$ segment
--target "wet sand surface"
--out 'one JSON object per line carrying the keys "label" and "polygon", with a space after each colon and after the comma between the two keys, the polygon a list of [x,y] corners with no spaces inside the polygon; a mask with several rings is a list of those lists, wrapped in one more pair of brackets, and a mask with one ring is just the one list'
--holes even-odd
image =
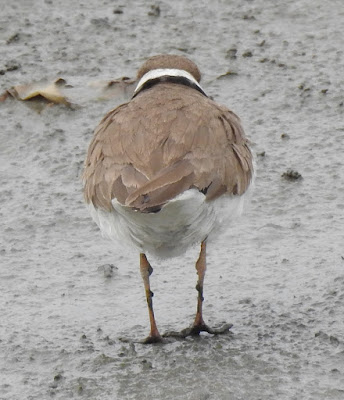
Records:
{"label": "wet sand surface", "polygon": [[[94,1],[1,1],[0,25],[1,89],[43,78],[62,77],[75,87],[86,88],[89,82],[135,75],[135,71],[148,56],[160,53],[186,54],[204,71],[202,84],[207,93],[240,115],[257,161],[257,178],[252,200],[245,213],[209,250],[204,309],[205,317],[211,326],[225,321],[233,323],[232,334],[175,340],[163,345],[144,345],[136,343],[148,334],[148,319],[137,255],[103,239],[83,204],[80,179],[84,157],[95,127],[105,113],[124,99],[96,100],[88,90],[76,92],[74,101],[82,106],[73,110],[61,105],[46,107],[38,113],[28,103],[9,99],[0,104],[0,200],[1,204],[0,257],[0,399],[139,399],[328,400],[344,398],[344,283],[343,214],[344,210],[343,33],[344,9],[342,1],[274,1],[270,0],[193,2]],[[194,263],[199,249],[192,249],[186,256],[164,262],[153,260],[152,284],[157,321],[161,331],[183,329],[192,322],[196,304]],[[302,180],[295,174],[282,175],[290,169],[301,174]]]}

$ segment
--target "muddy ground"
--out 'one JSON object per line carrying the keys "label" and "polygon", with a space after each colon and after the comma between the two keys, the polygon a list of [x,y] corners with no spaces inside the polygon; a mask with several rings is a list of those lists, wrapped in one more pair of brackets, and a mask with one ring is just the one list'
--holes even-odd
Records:
{"label": "muddy ground", "polygon": [[[62,77],[76,89],[73,100],[82,107],[48,106],[39,111],[30,103],[9,99],[0,104],[0,292],[0,399],[119,399],[328,400],[344,398],[344,257],[343,240],[344,206],[343,37],[344,7],[341,0],[276,1],[272,0],[155,1],[18,0],[13,2],[0,0],[0,90],[39,79]],[[101,101],[87,83],[135,75],[135,71],[148,56],[160,53],[186,54],[203,70],[203,86],[207,93],[240,115],[257,161],[257,179],[251,203],[243,217],[210,249],[205,287],[205,317],[211,326],[225,321],[233,323],[232,333],[218,338],[207,335],[150,347],[136,343],[148,333],[148,319],[137,257],[103,239],[84,207],[80,179],[85,153],[93,131],[103,114],[124,99],[118,97]],[[198,254],[195,248],[184,257],[164,262],[151,260],[155,271],[152,277],[157,321],[161,331],[183,329],[192,321],[196,305],[194,262]],[[282,175],[290,169],[298,174]]]}

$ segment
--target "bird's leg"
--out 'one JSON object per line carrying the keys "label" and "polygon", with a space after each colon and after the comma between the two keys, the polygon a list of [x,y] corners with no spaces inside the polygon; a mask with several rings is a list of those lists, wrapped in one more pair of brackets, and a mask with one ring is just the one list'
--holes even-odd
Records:
{"label": "bird's leg", "polygon": [[191,327],[186,328],[180,332],[167,332],[163,337],[173,337],[184,338],[188,336],[196,336],[200,334],[200,332],[207,332],[211,334],[220,334],[227,333],[232,326],[232,324],[225,324],[221,327],[217,328],[211,328],[204,322],[202,312],[202,308],[204,299],[203,294],[203,287],[206,268],[206,241],[204,240],[201,244],[201,250],[198,259],[196,263],[196,269],[198,277],[196,288],[198,292],[197,309],[195,319]]}
{"label": "bird's leg", "polygon": [[198,292],[197,310],[195,319],[192,327],[196,334],[200,332],[201,328],[206,326],[203,319],[202,312],[202,308],[204,299],[203,294],[203,288],[204,280],[206,269],[206,243],[204,240],[201,244],[201,250],[198,259],[196,263],[196,269],[198,277],[198,280],[196,285],[196,289]]}
{"label": "bird's leg", "polygon": [[201,248],[200,252],[199,257],[196,263],[196,269],[198,277],[198,280],[196,285],[196,289],[198,292],[197,311],[193,325],[189,328],[185,329],[183,332],[186,336],[194,335],[198,335],[202,332],[207,332],[211,334],[216,334],[227,333],[230,328],[231,328],[232,324],[226,324],[219,328],[211,328],[204,322],[202,312],[203,300],[204,302],[203,291],[204,280],[206,269],[206,239],[201,244]]}
{"label": "bird's leg", "polygon": [[144,284],[145,291],[148,308],[150,323],[150,333],[148,337],[144,341],[144,343],[154,343],[161,342],[162,338],[157,328],[154,315],[152,297],[153,299],[153,293],[150,289],[150,283],[149,278],[153,271],[153,269],[148,261],[146,256],[144,253],[140,253],[140,268],[141,274]]}

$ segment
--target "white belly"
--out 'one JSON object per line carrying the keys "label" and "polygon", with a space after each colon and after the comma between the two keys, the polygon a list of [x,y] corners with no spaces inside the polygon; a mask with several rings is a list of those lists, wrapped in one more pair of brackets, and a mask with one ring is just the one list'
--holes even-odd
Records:
{"label": "white belly", "polygon": [[244,196],[223,196],[215,201],[207,202],[204,195],[196,189],[190,189],[169,202],[158,213],[140,213],[122,205],[115,199],[112,202],[114,210],[110,212],[94,208],[92,204],[88,205],[93,218],[98,225],[103,235],[124,245],[136,248],[139,252],[148,253],[161,258],[172,257],[182,254],[193,244],[200,243],[208,237],[220,232],[223,227],[227,227],[231,219],[242,212]]}

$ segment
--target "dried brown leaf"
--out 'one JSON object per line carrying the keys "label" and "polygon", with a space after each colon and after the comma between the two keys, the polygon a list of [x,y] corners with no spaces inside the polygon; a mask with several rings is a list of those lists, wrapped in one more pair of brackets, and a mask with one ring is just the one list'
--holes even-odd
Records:
{"label": "dried brown leaf", "polygon": [[[104,81],[92,82],[87,85],[89,87],[70,87],[62,77],[54,80],[42,80],[23,85],[17,85],[10,88],[0,95],[0,102],[4,101],[9,97],[22,101],[30,101],[30,104],[40,111],[48,104],[63,104],[74,108],[77,104],[81,105],[90,101],[106,101],[115,98],[127,100],[132,96],[136,85],[136,80],[125,77],[109,81]],[[65,95],[68,90],[68,97]]]}
{"label": "dried brown leaf", "polygon": [[230,71],[228,71],[223,74],[219,75],[216,79],[220,79],[222,78],[234,76],[238,75],[238,73],[234,71],[228,70]]}
{"label": "dried brown leaf", "polygon": [[36,99],[40,97],[50,102],[58,104],[63,104],[70,105],[70,103],[60,89],[61,86],[65,86],[66,82],[63,78],[58,78],[57,80],[51,81],[44,80],[36,82],[31,83],[26,85],[18,85],[11,88],[6,91],[13,97],[19,100],[25,101],[27,100]]}
{"label": "dried brown leaf", "polygon": [[133,94],[137,81],[133,79],[126,77],[121,78],[109,81],[104,81],[92,82],[88,85],[91,87],[100,90],[97,99],[100,100],[108,100],[115,97],[125,97],[130,98]]}

